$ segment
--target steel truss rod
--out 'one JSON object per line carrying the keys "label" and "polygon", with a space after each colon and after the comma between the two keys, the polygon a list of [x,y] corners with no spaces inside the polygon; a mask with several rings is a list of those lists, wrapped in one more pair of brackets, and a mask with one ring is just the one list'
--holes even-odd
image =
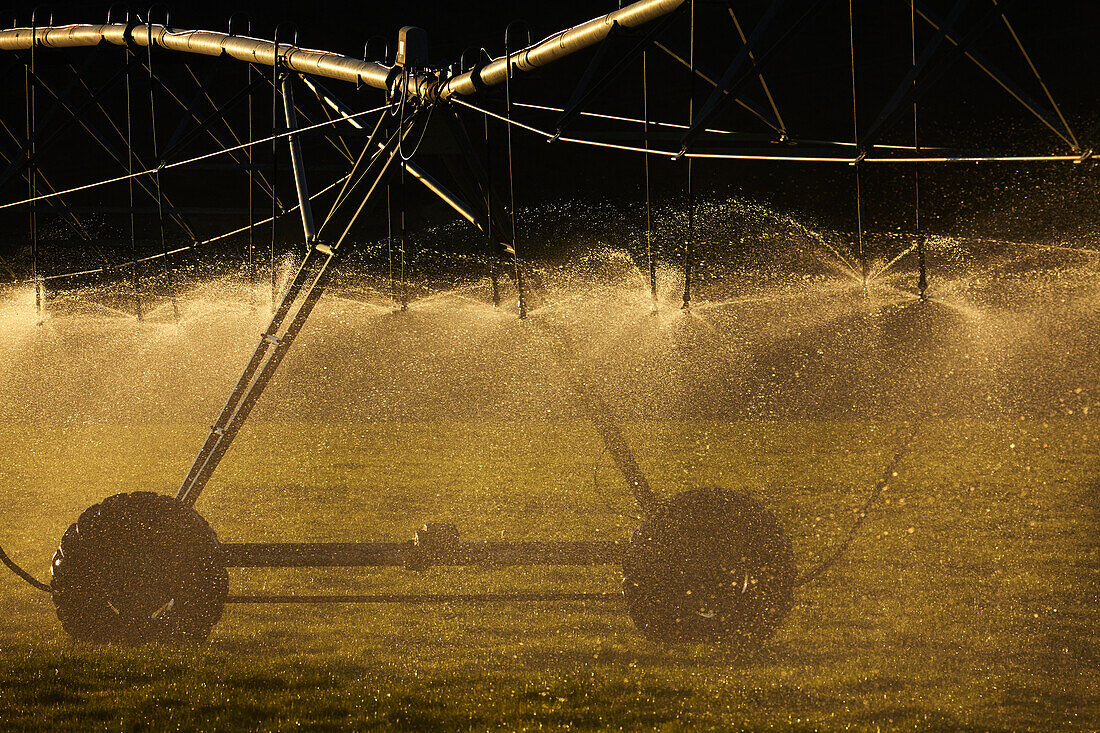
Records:
{"label": "steel truss rod", "polygon": [[[763,109],[750,98],[737,94],[733,102],[747,111],[767,126],[784,137],[787,133],[780,125],[768,118]],[[655,47],[686,68],[691,69],[691,65],[688,61],[660,41],[654,43]],[[696,63],[693,73],[712,87],[716,87],[719,83],[713,79],[713,75],[699,69]],[[702,132],[723,132],[727,134],[745,134],[707,128]],[[675,125],[684,130],[690,129],[690,125]],[[774,136],[769,136],[768,140],[775,140]]]}
{"label": "steel truss rod", "polygon": [[[322,111],[326,113],[326,122],[331,123],[321,128],[321,136],[332,146],[334,150],[349,162],[354,162],[354,156],[348,149],[344,142],[334,130],[328,129],[335,126],[341,120],[334,120],[326,111],[322,104]],[[299,104],[295,103],[295,113],[300,116],[307,122],[303,129],[318,126],[312,124],[309,117]],[[265,81],[269,84],[273,84],[273,78],[264,75]],[[281,87],[275,90],[281,94]],[[304,79],[308,77],[300,76]]]}
{"label": "steel truss rod", "polygon": [[[22,155],[11,163],[0,175],[0,186],[4,185],[13,175],[31,165],[37,165],[39,156],[38,150],[31,154],[29,142],[39,149],[43,149],[75,123],[76,119],[71,115],[52,130],[50,127],[54,120],[64,108],[57,99],[48,113],[39,119],[34,132],[29,141],[22,141]],[[126,69],[117,73],[97,90],[92,97],[78,108],[78,114],[82,114],[97,103],[101,96],[109,90],[126,73]],[[79,80],[79,75],[75,74],[61,94],[62,99],[71,96]],[[94,54],[84,65],[80,74],[87,73],[96,58]],[[32,82],[36,81],[36,76],[32,76]]]}
{"label": "steel truss rod", "polygon": [[393,133],[382,148],[375,152],[365,174],[373,176],[370,186],[341,236],[331,245],[317,243],[310,247],[297,272],[287,289],[260,341],[176,494],[176,498],[190,505],[194,503],[271,379],[326,287],[338,249],[356,221],[389,173],[396,157],[401,140],[417,125],[419,115],[414,115],[403,128]]}
{"label": "steel truss rod", "polygon": [[[35,48],[31,46],[28,62],[25,67],[26,123],[26,149],[30,162],[36,157],[36,145],[34,138],[36,131],[36,86],[34,82],[36,74],[36,59]],[[38,221],[36,204],[32,203],[29,209],[29,228],[32,268],[31,272],[34,283],[36,313],[41,323],[44,303],[42,283],[39,278],[38,247]],[[37,197],[37,163],[28,162],[28,195],[32,198]],[[32,14],[32,25],[36,22]]]}
{"label": "steel truss rod", "polygon": [[[364,161],[373,161],[373,156],[376,152],[371,149],[380,139],[385,134],[383,130],[387,120],[385,115],[379,117],[367,141],[359,155],[355,160],[340,189],[336,196],[328,213],[317,230],[316,238],[320,238],[328,225],[345,202],[350,194],[354,191],[368,171],[360,172],[360,167]],[[387,227],[390,228],[389,213],[389,183],[387,183]],[[381,143],[380,147],[385,143]]]}
{"label": "steel truss rod", "polygon": [[[762,73],[758,74],[758,76],[761,86],[770,105],[775,118],[778,124],[779,130],[785,138],[787,134],[786,127],[775,101],[770,89]],[[732,2],[727,2],[727,9],[735,28],[742,43],[747,45],[748,41],[745,35],[734,9]],[[757,62],[753,54],[749,52],[749,61],[755,66]]]}
{"label": "steel truss rod", "polygon": [[305,166],[297,132],[298,124],[293,94],[292,79],[291,74],[285,74],[282,79],[281,90],[287,127],[290,134],[287,138],[291,160],[293,177],[298,200],[305,244],[309,246],[315,242],[317,232],[313,217],[305,174]]}
{"label": "steel truss rod", "polygon": [[998,4],[998,0],[992,0],[993,4],[998,7],[1003,22],[1034,75],[1050,104],[1070,138],[1070,144],[1076,150],[1081,149],[1078,141],[1070,126],[1027,51],[1002,7]]}
{"label": "steel truss rod", "polygon": [[[837,141],[787,137],[781,144],[774,136],[762,133],[754,133],[732,130],[708,128],[703,132],[731,136],[748,141],[777,145],[808,145],[846,147],[857,147],[856,143],[848,141]],[[667,128],[677,130],[688,130],[690,125],[664,121],[648,120],[620,115],[582,111],[580,116],[661,128]],[[876,148],[907,151],[922,150],[944,150],[941,147],[879,144]],[[513,102],[513,106],[541,111],[561,113],[563,108],[554,106],[520,102]],[[697,75],[712,86],[716,85],[713,80],[703,75],[696,69]],[[682,62],[687,67],[687,61]]]}
{"label": "steel truss rod", "polygon": [[[882,164],[952,163],[1031,162],[1064,162],[1083,163],[1095,157],[1092,151],[1070,155],[968,155],[962,154],[919,157],[887,156],[878,157],[857,155],[850,156],[806,155],[778,155],[769,151],[737,153],[714,153],[688,152],[683,154],[671,150],[609,143],[601,141],[562,135],[557,140],[593,147],[652,155],[673,159],[682,157],[708,159],[747,160],[763,160],[777,162],[828,163],[852,165],[856,162]],[[462,99],[452,98],[454,103],[548,139],[556,138],[554,134],[514,119],[510,121],[501,115]]]}
{"label": "steel truss rod", "polygon": [[[903,108],[903,104],[908,100],[916,100],[920,93],[925,92],[926,86],[918,87],[917,81],[937,56],[938,51],[943,43],[949,30],[952,30],[971,0],[956,0],[946,22],[936,29],[936,33],[928,42],[919,57],[899,84],[892,96],[883,107],[877,118],[862,137],[857,134],[861,149],[866,149],[868,145],[873,145],[876,139],[887,129],[886,125]],[[945,70],[948,64],[941,60],[940,68]],[[987,23],[992,14],[992,10],[986,13]]]}
{"label": "steel truss rod", "polygon": [[[226,145],[225,141],[205,122],[213,122],[211,117],[205,121],[200,118],[196,110],[196,104],[189,104],[180,97],[173,88],[167,85],[161,77],[156,77],[157,81],[161,88],[198,126],[210,136],[219,148],[223,152],[239,167],[244,168],[247,163],[247,156],[243,159],[235,153],[243,149],[239,139],[230,128],[230,134],[238,144],[234,146]],[[272,190],[272,184],[266,179],[261,171],[250,171],[250,175],[254,175],[264,192],[270,195]],[[228,111],[229,105],[223,105],[221,116],[219,115],[217,106],[210,100],[215,110],[214,116],[220,116],[228,128],[228,122],[224,120],[224,112]],[[200,83],[200,88],[196,93],[196,101],[205,91]],[[168,157],[168,150],[162,156],[158,164],[166,161]],[[180,123],[181,128],[188,118],[183,118]],[[259,83],[271,81],[265,78]],[[283,206],[281,199],[278,205]]]}
{"label": "steel truss rod", "polygon": [[[465,219],[483,231],[486,230],[477,211],[459,197],[450,191],[411,159],[405,163],[407,172]],[[325,104],[356,128],[362,129],[362,125],[352,116],[352,111],[348,106],[333,95],[316,80],[303,76],[302,80],[318,97]]]}
{"label": "steel truss rod", "polygon": [[[772,0],[771,4],[723,75],[709,97],[699,109],[681,143],[681,152],[685,151],[713,117],[724,109],[735,99],[743,86],[763,73],[764,69],[776,56],[776,52],[786,44],[797,30],[829,0],[814,0],[802,13],[760,57],[750,57],[763,36],[773,22],[785,0]],[[747,63],[749,69],[742,70]]]}
{"label": "steel truss rod", "polygon": [[[184,134],[182,126],[173,137],[166,146],[162,157],[166,160],[185,148],[197,137],[205,132],[209,132],[208,128],[219,122],[223,123],[234,138],[234,142],[239,145],[241,141],[234,133],[225,116],[232,109],[254,92],[259,87],[265,85],[267,80],[263,78],[252,81],[236,93],[227,101],[219,106],[213,100],[206,88],[200,88],[197,96],[205,96],[208,103],[212,108],[212,112],[189,131]],[[189,112],[197,107],[194,103],[186,108]],[[222,141],[215,137],[215,142],[222,146]]]}
{"label": "steel truss rod", "polygon": [[[999,17],[1003,17],[1002,8],[995,3],[990,6],[967,34],[957,39],[948,37],[957,19],[958,5],[965,4],[965,0],[958,0],[956,7],[946,21],[937,24],[922,13],[922,17],[937,31],[933,40],[884,108],[872,128],[865,135],[865,149],[884,133],[904,111],[909,104],[914,103],[936,83],[950,68],[956,60],[967,55],[988,75],[1048,127],[1075,152],[1081,152],[1069,128],[1064,131],[1058,129],[1050,115],[1046,113],[1020,88],[1006,77],[976,52],[970,50],[975,38]],[[947,40],[953,45],[940,58],[934,70],[924,72],[923,84],[913,84],[943,40]]]}
{"label": "steel truss rod", "polygon": [[[128,164],[123,155],[107,141],[89,121],[77,115],[76,110],[39,77],[38,85],[62,104],[65,109],[111,158],[123,168],[127,168]],[[187,222],[177,213],[174,206],[166,196],[164,200],[169,209],[168,214],[193,242],[198,240],[194,232]],[[142,181],[139,174],[128,174],[111,180],[111,182],[134,178],[145,193],[155,201],[157,193],[147,181]],[[107,114],[108,122],[117,135],[125,142],[126,136]],[[92,186],[85,186],[54,193],[53,196],[58,196],[78,190],[84,190]],[[151,175],[156,173],[159,168],[150,168],[142,175]],[[140,166],[145,167],[139,156],[135,152],[133,156]],[[82,81],[82,85],[87,93],[92,92]],[[106,111],[97,103],[97,107],[106,115]],[[35,196],[34,201],[41,200],[43,196]],[[7,204],[0,207],[5,208],[15,204]]]}
{"label": "steel truss rod", "polygon": [[[140,323],[144,317],[137,257],[137,236],[136,213],[134,190],[135,181],[131,178],[126,181],[129,212],[128,216],[131,264],[130,277],[134,300],[135,317]],[[133,61],[136,54],[128,45],[124,50],[125,78],[125,103],[126,129],[125,140],[127,155],[126,174],[132,174],[134,165],[133,140]]]}
{"label": "steel truss rod", "polygon": [[[159,234],[161,249],[164,254],[161,264],[166,289],[171,300],[175,322],[178,323],[180,319],[180,312],[172,283],[169,252],[166,233],[164,205],[165,201],[162,188],[161,173],[162,160],[159,153],[156,108],[156,94],[157,80],[153,70],[153,45],[150,41],[147,48],[147,63],[149,87],[150,135],[152,146],[152,156],[157,168],[153,176],[156,192],[157,202]],[[197,241],[197,237],[190,231],[192,242]]]}
{"label": "steel truss rod", "polygon": [[[127,127],[127,135],[123,132],[99,99],[89,100],[101,113],[120,140],[126,144],[127,153],[127,161],[124,167],[131,173],[133,161],[137,161],[139,166],[144,165],[132,147],[132,140],[129,134],[132,122],[128,114]],[[193,230],[185,219],[178,212],[173,204],[165,196],[164,201],[169,207],[169,215],[193,242],[196,238]],[[71,64],[66,64],[70,72],[74,75],[86,94],[93,97],[93,92],[83,78]],[[138,60],[135,53],[134,63],[139,65],[148,70],[151,77],[152,72],[148,65]],[[81,121],[81,125],[95,138],[96,133],[87,125]],[[162,166],[158,166],[150,171],[155,177]],[[129,84],[129,75],[131,67],[127,66],[124,70]],[[150,197],[154,197],[147,187],[139,182]],[[106,151],[119,162],[118,154]],[[44,83],[43,88],[56,96]],[[159,182],[156,187],[159,196]],[[104,142],[99,142],[102,147]],[[70,112],[71,117],[75,116]]]}
{"label": "steel truss rod", "polygon": [[[1039,75],[1031,60],[1017,38],[1017,43],[1057,114],[1069,138],[1062,134],[1050,118],[1028,94],[978,52],[968,46],[965,40],[958,40],[949,32],[944,32],[944,38],[954,46],[961,48],[965,56],[969,59],[981,70],[1076,151],[1080,150],[1078,140]],[[938,33],[946,24],[937,18],[936,14],[922,3],[917,3],[916,13]],[[1001,17],[1005,18],[1002,10]]]}
{"label": "steel truss rod", "polygon": [[[56,200],[47,198],[45,202],[59,213],[60,217],[72,231],[91,245],[105,262],[109,261],[97,245],[83,223],[76,215],[76,210],[62,199]],[[39,188],[51,193],[57,192],[44,173],[40,169],[38,172]],[[11,156],[0,149],[0,159],[9,164],[14,164],[18,159],[18,154]],[[4,122],[0,119],[0,128],[19,144],[19,141]],[[21,174],[25,181],[29,177],[29,173],[25,169]]]}
{"label": "steel truss rod", "polygon": [[[151,168],[70,188],[46,195],[40,195],[35,198],[0,204],[0,210],[29,204],[33,202],[65,195],[133,179],[137,179],[154,174],[157,169]],[[290,133],[283,132],[259,139],[230,148],[218,150],[160,166],[161,171],[193,164],[235,151],[251,147],[287,137]],[[390,108],[393,104],[386,104],[381,106],[355,113],[352,117],[357,118],[377,113]],[[337,124],[343,120],[323,122],[299,128],[296,133],[305,133],[321,127]]]}
{"label": "steel truss rod", "polygon": [[[220,70],[220,64],[216,62],[210,65],[204,80],[199,81],[192,72],[192,77],[196,83],[196,87],[189,101],[181,104],[187,114],[181,116],[175,130],[164,148],[163,158],[168,159],[168,150],[172,150],[187,130],[189,122],[194,122],[199,131],[204,131],[208,126],[209,120],[200,120],[195,111],[206,89],[214,85]],[[162,89],[166,89],[166,85],[158,76],[157,80],[161,83]],[[189,63],[184,65],[189,69]],[[223,145],[219,139],[219,145]]]}
{"label": "steel truss rod", "polygon": [[[120,264],[44,276],[40,280],[51,281],[67,279],[84,276],[97,275],[128,268],[136,264],[141,264],[155,261],[165,256],[164,253],[157,253],[143,257],[130,260]],[[248,224],[233,230],[207,238],[201,241],[169,250],[168,255],[173,255],[194,250],[201,246],[217,242],[248,231],[250,226],[254,227],[269,223],[273,219],[269,217],[260,220],[252,221]],[[346,175],[337,179],[311,196],[311,200],[315,200],[345,182],[350,177]],[[27,284],[34,281],[27,279],[20,280],[16,279],[10,282],[11,285]],[[297,210],[297,203],[286,210],[283,214],[292,213]]]}
{"label": "steel truss rod", "polygon": [[[440,112],[457,150],[461,153],[464,167],[445,156],[444,160],[457,184],[463,187],[469,200],[478,200],[484,207],[482,222],[478,225],[486,235],[491,245],[490,256],[516,255],[512,246],[513,236],[508,227],[512,226],[511,219],[500,206],[501,196],[494,191],[488,167],[489,146],[486,142],[486,163],[483,165],[477,154],[464,124],[453,109],[447,108]],[[499,305],[499,284],[496,291],[497,295],[493,305]],[[472,182],[472,188],[463,182],[468,180]],[[495,267],[490,277],[495,276]]]}

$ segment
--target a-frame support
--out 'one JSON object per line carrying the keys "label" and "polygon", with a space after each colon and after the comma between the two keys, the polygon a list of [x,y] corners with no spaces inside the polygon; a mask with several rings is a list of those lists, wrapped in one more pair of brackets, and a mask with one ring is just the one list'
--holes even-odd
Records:
{"label": "a-frame support", "polygon": [[333,263],[340,246],[358,217],[379,191],[397,159],[399,142],[418,121],[414,116],[403,129],[395,132],[377,149],[377,143],[382,133],[381,121],[368,141],[366,150],[375,150],[361,177],[354,184],[349,178],[348,187],[355,187],[364,180],[371,181],[344,232],[333,244],[313,243],[281,300],[250,359],[176,494],[176,498],[189,505],[194,504],[213,472],[224,456],[323,293],[331,276]]}

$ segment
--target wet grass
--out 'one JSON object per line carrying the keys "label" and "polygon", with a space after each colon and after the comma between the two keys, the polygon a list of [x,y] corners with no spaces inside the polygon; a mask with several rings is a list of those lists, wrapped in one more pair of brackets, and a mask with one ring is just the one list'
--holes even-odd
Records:
{"label": "wet grass", "polygon": [[[1094,418],[928,421],[847,559],[817,582],[799,589],[795,611],[764,652],[742,659],[721,648],[656,646],[639,637],[618,603],[403,606],[230,606],[207,646],[183,649],[93,647],[68,641],[54,617],[50,600],[5,573],[0,579],[0,727],[7,729],[522,729],[999,730],[1100,728],[1100,635],[1097,616],[1100,567],[1100,431]],[[424,521],[454,521],[466,538],[619,538],[637,527],[636,510],[606,458],[593,476],[601,450],[596,434],[583,421],[251,424],[198,505],[224,540],[405,539]],[[695,485],[718,485],[749,491],[774,509],[791,533],[801,567],[812,565],[839,539],[903,433],[903,425],[872,421],[755,421],[630,423],[625,427],[655,485],[668,494]],[[84,507],[120,490],[172,491],[204,433],[201,425],[0,424],[4,547],[41,576],[61,532]],[[409,574],[399,571],[233,571],[233,592],[436,592],[523,589],[608,590],[617,588],[616,568],[492,571],[472,568]]]}

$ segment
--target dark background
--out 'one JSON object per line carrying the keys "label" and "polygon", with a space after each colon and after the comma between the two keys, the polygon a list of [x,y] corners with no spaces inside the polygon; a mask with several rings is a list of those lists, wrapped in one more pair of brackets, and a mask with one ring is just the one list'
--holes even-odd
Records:
{"label": "dark background", "polygon": [[[346,2],[278,3],[236,0],[230,5],[205,1],[170,5],[172,27],[224,30],[231,10],[251,15],[253,36],[271,38],[277,22],[296,25],[299,45],[361,56],[365,39],[377,34],[393,40],[400,25],[417,25],[427,30],[433,59],[441,65],[455,60],[465,48],[483,46],[495,57],[502,52],[504,28],[514,19],[528,22],[534,40],[616,8],[618,2],[435,2],[379,3]],[[1038,163],[921,167],[924,226],[933,231],[1042,239],[1072,237],[1086,242],[1095,237],[1098,201],[1095,165]],[[834,0],[795,36],[766,76],[792,137],[852,140],[847,2]],[[1097,145],[1100,5],[1092,0],[1012,1],[1001,3],[1085,150]],[[980,153],[1069,153],[1069,148],[969,62],[963,59],[920,100],[920,143]],[[743,196],[822,227],[845,231],[854,229],[854,173],[845,165],[722,161],[696,163],[697,190],[705,197]],[[535,208],[548,201],[575,198],[629,207],[643,200],[642,163],[637,155],[546,142],[517,132],[514,165],[518,208]],[[865,127],[904,75],[910,63],[909,8],[905,0],[855,0],[854,31],[860,122]],[[864,166],[864,228],[871,232],[912,228],[913,167]],[[740,45],[723,3],[696,1],[698,68],[719,75]],[[650,115],[684,123],[692,87],[685,69],[655,50],[650,56]],[[591,50],[516,81],[514,99],[561,106],[592,56]],[[1045,97],[1004,26],[998,20],[976,43],[983,53],[1038,100]],[[69,168],[87,165],[82,181],[118,174],[108,162],[98,161],[77,131],[54,144],[56,151],[42,165],[62,186]],[[209,198],[241,204],[240,194],[221,191],[233,175],[208,171],[174,176],[164,186],[182,199],[200,187]],[[593,109],[637,116],[641,114],[641,69],[637,62]],[[684,198],[685,163],[651,158],[654,199],[675,207]],[[23,73],[15,66],[0,93],[0,115],[16,130],[23,124]],[[54,3],[54,24],[104,21],[106,2]],[[6,251],[17,259],[25,248],[25,213],[3,212]],[[410,200],[412,227],[449,220],[438,205],[419,195]],[[734,108],[715,121],[716,127],[766,133],[761,123]],[[346,89],[330,82],[349,104],[363,109],[381,102],[380,91]],[[307,147],[312,172],[317,176],[340,163],[313,141]],[[768,3],[748,0],[734,4],[748,34]],[[666,43],[685,56],[689,29],[683,18],[666,34]],[[494,131],[497,182],[504,180],[503,127]],[[884,141],[911,144],[913,131],[908,117]],[[989,0],[974,0],[959,24],[965,30],[987,6]],[[29,23],[30,4],[0,17],[4,25]],[[160,53],[157,68],[168,78],[181,73],[170,53]],[[115,202],[125,192],[117,188],[84,199],[86,205]],[[519,115],[544,129],[553,128],[554,116],[525,112]],[[4,201],[25,196],[26,184],[12,182],[1,191]],[[270,127],[269,102],[257,105],[257,128]],[[228,93],[240,83],[229,69],[216,82]],[[607,133],[607,125],[581,121],[576,132]],[[791,2],[778,26],[793,19],[807,3]],[[951,10],[951,0],[929,0],[941,18]],[[917,52],[931,33],[917,18]],[[482,134],[481,119],[463,114],[473,133]],[[65,73],[43,55],[44,75]],[[710,89],[700,81],[693,90],[700,104]],[[497,92],[482,103],[499,110],[503,103]],[[381,222],[367,223],[366,235],[379,233]],[[767,104],[757,85],[749,89],[760,104]],[[147,134],[137,131],[138,145],[148,145]],[[429,146],[423,164],[434,171]],[[65,52],[71,61],[87,50]],[[290,184],[285,158],[282,183]],[[159,8],[153,22],[164,22]]]}

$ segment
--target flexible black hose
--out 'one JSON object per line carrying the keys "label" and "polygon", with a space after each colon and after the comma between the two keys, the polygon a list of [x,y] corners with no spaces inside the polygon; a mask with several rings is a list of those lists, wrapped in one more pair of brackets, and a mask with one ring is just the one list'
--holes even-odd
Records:
{"label": "flexible black hose", "polygon": [[37,589],[48,593],[52,592],[51,586],[40,581],[35,578],[12,560],[0,546],[0,560],[14,573],[30,585]]}
{"label": "flexible black hose", "polygon": [[897,466],[908,452],[917,431],[917,425],[914,424],[886,466],[880,478],[873,487],[861,508],[857,511],[855,519],[844,538],[831,554],[815,566],[799,574],[795,581],[795,587],[811,582],[822,575],[844,557],[865,521],[869,512],[893,478]]}

